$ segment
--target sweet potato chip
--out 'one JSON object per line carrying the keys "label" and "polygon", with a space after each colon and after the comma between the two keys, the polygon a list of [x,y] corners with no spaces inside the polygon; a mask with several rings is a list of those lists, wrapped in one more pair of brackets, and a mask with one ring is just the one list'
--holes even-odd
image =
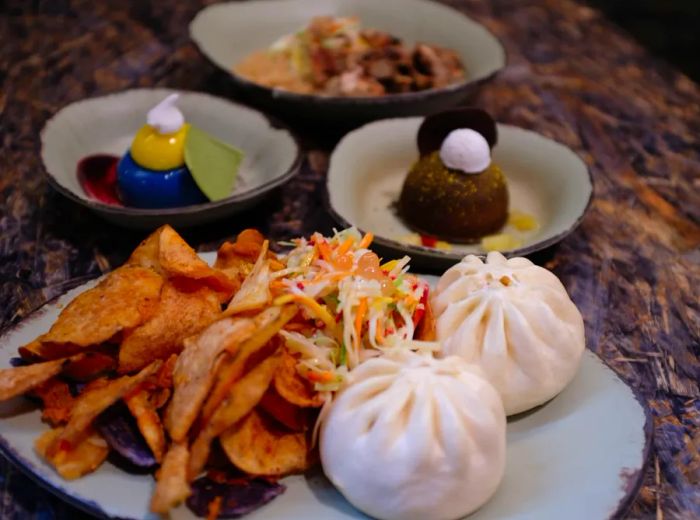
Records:
{"label": "sweet potato chip", "polygon": [[45,431],[35,442],[35,448],[38,454],[47,460],[56,470],[60,476],[68,480],[76,479],[97,469],[108,456],[109,450],[107,443],[100,435],[91,428],[85,432],[85,436],[72,450],[63,450],[53,455],[49,455],[49,448],[63,432],[63,427]]}
{"label": "sweet potato chip", "polygon": [[187,506],[197,517],[218,518],[238,518],[248,514],[261,507],[286,491],[285,485],[265,478],[245,479],[238,477],[211,476],[211,472],[206,476],[192,482],[192,493],[187,500]]}
{"label": "sweet potato chip", "polygon": [[136,248],[126,263],[151,268],[170,278],[184,278],[198,281],[202,285],[206,285],[217,292],[222,302],[228,301],[236,287],[225,274],[211,267],[199,257],[196,253],[172,227],[165,225],[154,232]]}
{"label": "sweet potato chip", "polygon": [[126,373],[139,370],[156,359],[165,359],[172,354],[182,351],[184,339],[199,332],[214,321],[221,313],[220,303],[216,294],[212,289],[204,286],[192,292],[181,291],[177,284],[169,281],[163,285],[160,301],[152,317],[136,329],[126,333],[119,350],[119,373]]}
{"label": "sweet potato chip", "polygon": [[210,420],[206,422],[202,430],[193,444],[189,463],[188,476],[191,481],[201,472],[209,455],[211,442],[221,433],[243,418],[258,404],[271,382],[280,360],[280,356],[275,354],[270,356],[253,368],[237,382],[233,386],[228,397],[216,411]]}
{"label": "sweet potato chip", "polygon": [[143,437],[133,416],[123,402],[118,402],[108,408],[97,417],[93,423],[94,427],[103,437],[112,451],[118,454],[120,458],[139,468],[154,468],[158,463],[154,455]]}
{"label": "sweet potato chip", "polygon": [[165,433],[159,416],[155,407],[151,401],[148,390],[140,389],[125,396],[124,400],[130,412],[136,420],[139,430],[148,446],[151,450],[156,461],[161,462],[163,457],[166,445]]}
{"label": "sweet potato chip", "polygon": [[157,306],[163,281],[161,276],[150,269],[137,266],[123,266],[110,273],[95,287],[80,294],[62,311],[50,330],[35,341],[24,347],[26,352],[43,359],[54,359],[66,356],[88,347],[109,341],[122,331],[136,327],[149,318]]}
{"label": "sweet potato chip", "polygon": [[69,420],[71,411],[74,405],[76,400],[70,390],[68,384],[60,379],[53,377],[32,390],[31,394],[42,401],[42,420],[47,422],[54,426],[65,424]]}
{"label": "sweet potato chip", "polygon": [[4,401],[25,393],[35,387],[47,381],[58,374],[74,360],[80,359],[83,355],[78,355],[72,358],[60,359],[51,361],[10,368],[0,369],[0,401]]}
{"label": "sweet potato chip", "polygon": [[290,430],[297,432],[307,431],[310,427],[311,416],[309,408],[303,408],[292,404],[280,396],[275,389],[274,386],[270,386],[258,405],[265,413]]}
{"label": "sweet potato chip", "polygon": [[284,348],[283,360],[274,378],[274,387],[280,396],[292,404],[301,407],[320,407],[323,403],[325,399],[323,394],[315,391],[309,382],[299,375],[296,369],[297,363],[297,359]]}
{"label": "sweet potato chip", "polygon": [[254,319],[256,330],[254,335],[243,343],[233,357],[225,358],[222,362],[222,366],[217,372],[215,385],[204,406],[202,413],[202,419],[205,424],[228,395],[232,386],[245,372],[250,363],[255,361],[257,357],[263,358],[270,354],[277,346],[271,345],[268,351],[264,351],[270,341],[279,331],[297,312],[296,306],[290,305],[282,308],[271,307],[257,315]]}
{"label": "sweet potato chip", "polygon": [[280,476],[301,472],[309,468],[311,461],[308,452],[306,434],[287,432],[280,428],[272,421],[261,414],[257,410],[253,410],[246,418],[225,432],[220,437],[220,444],[233,464],[241,470],[253,475]]}
{"label": "sweet potato chip", "polygon": [[253,310],[259,310],[269,305],[272,301],[272,294],[269,287],[270,283],[270,267],[269,262],[266,257],[269,243],[265,241],[260,251],[260,253],[252,270],[246,278],[225,311],[225,315],[232,315]]}
{"label": "sweet potato chip", "polygon": [[157,475],[155,490],[151,502],[151,511],[157,513],[164,514],[184,500],[190,495],[191,491],[186,476],[189,454],[188,448],[186,443],[172,443],[164,458],[163,463]]}
{"label": "sweet potato chip", "polygon": [[194,338],[190,338],[185,341],[185,346],[176,363],[173,374],[174,391],[172,399],[166,411],[165,424],[171,438],[177,442],[185,440],[187,433],[198,414],[201,406],[214,381],[216,363],[221,353],[248,339],[256,329],[252,319],[241,319],[227,318],[214,323]]}
{"label": "sweet potato chip", "polygon": [[93,420],[103,411],[125,395],[133,390],[148,378],[157,372],[162,362],[156,361],[134,376],[126,376],[110,381],[103,385],[94,384],[92,389],[86,388],[79,397],[71,413],[70,420],[62,432],[48,448],[47,452],[52,458],[62,451],[69,451],[83,439]]}

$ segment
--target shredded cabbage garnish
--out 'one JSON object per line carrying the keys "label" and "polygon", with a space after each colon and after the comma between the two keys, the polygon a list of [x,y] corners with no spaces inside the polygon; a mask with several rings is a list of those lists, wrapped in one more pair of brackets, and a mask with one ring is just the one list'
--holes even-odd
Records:
{"label": "shredded cabbage garnish", "polygon": [[286,266],[269,276],[275,305],[294,301],[301,307],[303,317],[315,324],[311,329],[282,331],[281,335],[288,349],[299,356],[298,372],[312,382],[317,391],[332,392],[340,388],[353,368],[366,359],[396,348],[435,349],[433,345],[413,340],[416,325],[424,312],[428,294],[428,284],[408,272],[410,259],[406,257],[381,264],[378,256],[369,249],[373,236],[369,233],[363,236],[355,227],[335,232],[330,238],[314,233],[309,239],[301,238],[292,241],[294,248],[278,259]]}

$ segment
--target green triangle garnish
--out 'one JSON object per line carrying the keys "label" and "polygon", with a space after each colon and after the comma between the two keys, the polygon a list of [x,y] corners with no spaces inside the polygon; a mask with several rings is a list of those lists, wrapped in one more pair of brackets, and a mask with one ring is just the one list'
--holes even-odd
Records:
{"label": "green triangle garnish", "polygon": [[231,195],[235,182],[240,164],[243,158],[243,152],[219,140],[194,126],[190,126],[185,142],[184,156],[186,165],[197,185],[209,200],[214,201],[222,199]]}

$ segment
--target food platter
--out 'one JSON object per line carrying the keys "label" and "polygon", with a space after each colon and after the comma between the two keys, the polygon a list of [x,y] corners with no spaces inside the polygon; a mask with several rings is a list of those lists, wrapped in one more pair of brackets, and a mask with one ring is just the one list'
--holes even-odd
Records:
{"label": "food platter", "polygon": [[[587,350],[576,378],[563,392],[539,408],[510,418],[507,429],[508,460],[505,479],[493,499],[469,518],[505,518],[600,518],[621,516],[638,489],[650,446],[651,427],[650,418],[631,390],[594,354]],[[38,409],[22,398],[16,398],[0,405],[0,449],[13,463],[47,489],[85,511],[107,518],[158,518],[147,510],[154,482],[151,475],[131,475],[108,462],[95,472],[79,480],[64,481],[33,451],[34,438],[44,429]],[[286,493],[248,517],[269,519],[302,517],[313,519],[364,518],[332,486],[317,469],[309,473],[285,478]],[[30,315],[0,338],[0,367],[8,366],[17,349],[48,329],[63,307],[74,297],[94,285],[94,281],[74,289]],[[172,518],[194,518],[189,510],[182,506],[170,513]],[[204,258],[211,263],[213,256],[204,254]],[[433,284],[436,279],[425,277]]]}

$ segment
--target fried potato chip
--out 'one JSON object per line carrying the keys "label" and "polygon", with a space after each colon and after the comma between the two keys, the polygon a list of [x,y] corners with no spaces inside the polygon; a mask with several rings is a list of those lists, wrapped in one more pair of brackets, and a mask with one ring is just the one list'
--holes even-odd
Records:
{"label": "fried potato chip", "polygon": [[150,507],[152,512],[157,513],[164,514],[187,498],[190,494],[191,490],[186,477],[189,455],[189,451],[186,443],[173,443],[165,455],[162,466],[157,474],[155,490],[153,494]]}
{"label": "fried potato chip", "polygon": [[429,300],[425,302],[425,311],[418,325],[414,335],[415,339],[423,341],[434,341],[436,338],[436,320]]}
{"label": "fried potato chip", "polygon": [[272,421],[254,409],[247,417],[221,435],[220,442],[222,447],[232,463],[241,470],[253,475],[280,476],[301,472],[309,468],[311,464],[311,459],[308,453],[306,434],[287,432],[280,428]]}
{"label": "fried potato chip", "polygon": [[130,256],[125,265],[136,265],[152,269],[163,275],[165,274],[160,265],[159,252],[160,236],[164,227],[161,227],[153,232],[137,246]]}
{"label": "fried potato chip", "polygon": [[173,376],[178,357],[178,355],[173,354],[164,362],[159,371],[156,378],[156,384],[159,388],[164,389],[170,389],[173,385]]}
{"label": "fried potato chip", "polygon": [[163,286],[160,301],[152,317],[136,329],[125,333],[119,351],[119,373],[126,373],[139,370],[156,359],[165,359],[172,354],[182,351],[184,339],[198,333],[213,322],[222,312],[217,294],[209,287],[200,287],[193,292],[185,292],[179,289],[178,284],[168,281]]}
{"label": "fried potato chip", "polygon": [[297,432],[302,432],[308,430],[311,426],[311,418],[310,409],[297,406],[292,404],[280,396],[273,386],[270,386],[258,405],[266,414],[290,430]]}
{"label": "fried potato chip", "polygon": [[72,394],[67,383],[55,377],[47,381],[32,390],[30,394],[42,400],[42,420],[49,423],[53,426],[64,424],[69,420],[71,412],[76,400]]}
{"label": "fried potato chip", "polygon": [[25,393],[35,387],[45,382],[58,374],[73,361],[76,361],[84,356],[78,355],[71,358],[61,359],[17,367],[0,369],[0,401],[4,401]]}
{"label": "fried potato chip", "polygon": [[131,265],[138,265],[151,268],[170,278],[183,278],[198,281],[201,285],[205,285],[217,292],[222,302],[228,301],[236,287],[225,274],[211,267],[199,257],[196,253],[172,227],[165,225],[158,229],[139,245],[130,257],[127,263]]}
{"label": "fried potato chip", "polygon": [[248,339],[256,329],[252,319],[242,318],[228,318],[213,323],[196,337],[187,339],[184,348],[175,365],[173,376],[173,396],[165,415],[166,428],[172,439],[177,442],[184,441],[191,426],[199,413],[201,407],[214,381],[216,363],[221,353]]}
{"label": "fried potato chip", "polygon": [[228,395],[232,386],[242,375],[251,362],[255,362],[257,357],[263,358],[270,354],[277,346],[271,345],[267,351],[265,349],[281,329],[297,312],[296,306],[289,305],[282,308],[274,307],[269,308],[257,315],[254,319],[256,330],[254,335],[243,343],[233,357],[225,358],[222,362],[222,366],[216,373],[216,383],[202,410],[202,420],[205,424]]}
{"label": "fried potato chip", "polygon": [[227,301],[237,286],[231,282],[225,274],[211,267],[198,256],[196,252],[192,249],[172,227],[165,225],[155,231],[148,237],[135,249],[127,262],[130,265],[137,265],[150,268],[169,278],[184,278],[198,281],[202,285],[206,285],[218,293],[222,302]]}
{"label": "fried potato chip", "polygon": [[297,360],[288,350],[284,349],[283,360],[274,378],[274,388],[283,399],[296,406],[317,408],[321,406],[325,399],[324,394],[314,390],[310,382],[304,379],[296,370]]}
{"label": "fried potato chip", "polygon": [[225,311],[225,315],[232,315],[253,310],[259,310],[269,305],[272,301],[272,294],[270,290],[270,267],[269,262],[266,258],[269,244],[266,240],[261,249],[257,260],[251,272],[245,279],[240,288],[231,301]]}
{"label": "fried potato chip", "polygon": [[152,452],[154,457],[157,462],[161,462],[163,457],[166,445],[165,433],[159,416],[155,407],[151,401],[148,390],[140,389],[125,395],[124,400],[130,412],[136,420],[138,428]]}
{"label": "fried potato chip", "polygon": [[75,381],[83,382],[87,382],[97,378],[115,369],[118,364],[114,356],[104,352],[86,352],[82,358],[70,363],[63,371],[63,375]]}
{"label": "fried potato chip", "polygon": [[62,311],[50,330],[35,341],[24,347],[25,352],[43,359],[54,359],[66,356],[88,347],[109,341],[122,331],[136,327],[149,318],[157,306],[163,281],[161,276],[150,269],[137,266],[124,266],[107,275],[97,286],[80,294]]}
{"label": "fried potato chip", "polygon": [[85,436],[92,422],[100,413],[120,399],[158,371],[162,363],[161,361],[156,361],[134,376],[126,376],[110,381],[103,385],[93,381],[92,388],[86,388],[79,397],[71,413],[70,420],[62,432],[48,448],[47,453],[52,458],[62,451],[71,451]]}
{"label": "fried potato chip", "polygon": [[210,420],[206,422],[192,446],[191,456],[189,462],[188,477],[191,481],[201,472],[209,456],[211,443],[218,435],[243,418],[255,407],[262,398],[271,382],[280,360],[280,355],[273,354],[253,368],[249,372],[233,385],[227,398],[216,411]]}
{"label": "fried potato chip", "polygon": [[53,455],[48,455],[48,449],[62,434],[63,428],[59,427],[45,432],[35,442],[35,448],[38,454],[47,460],[56,470],[60,476],[68,480],[76,479],[97,469],[108,456],[109,450],[107,443],[99,434],[90,427],[85,433],[85,437],[71,450],[63,450]]}
{"label": "fried potato chip", "polygon": [[220,246],[217,252],[217,256],[214,267],[224,272],[232,281],[236,282],[240,285],[251,272],[265,241],[263,235],[254,229],[246,229],[240,233],[234,243],[226,242]]}

